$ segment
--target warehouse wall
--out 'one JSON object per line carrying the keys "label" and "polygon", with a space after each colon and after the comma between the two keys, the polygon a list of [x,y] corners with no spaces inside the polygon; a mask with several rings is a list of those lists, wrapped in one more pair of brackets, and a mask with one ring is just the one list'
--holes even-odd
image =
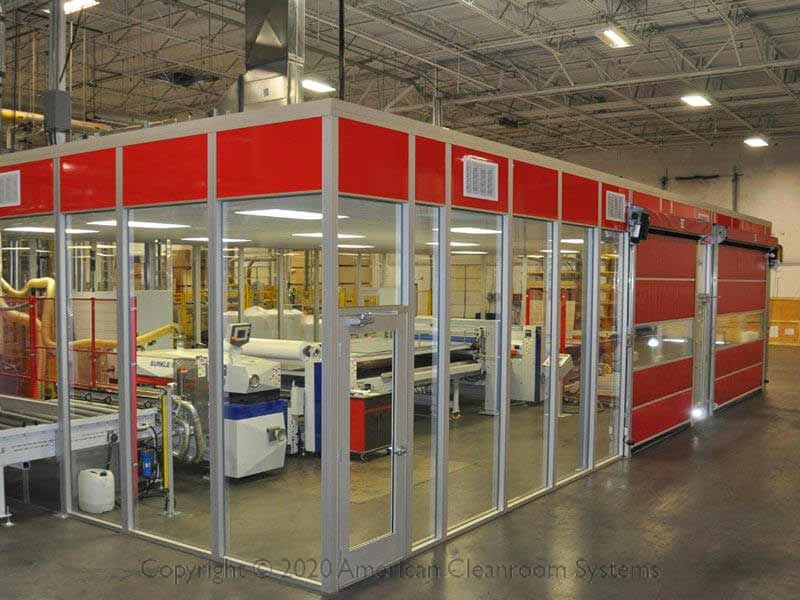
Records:
{"label": "warehouse wall", "polygon": [[[620,150],[567,152],[563,157],[567,160],[651,185],[660,187],[665,173],[670,179],[667,189],[704,202],[732,209],[734,166],[742,176],[739,181],[739,210],[746,214],[771,221],[774,231],[784,248],[784,265],[772,275],[772,296],[800,297],[800,141],[788,140],[775,143],[767,149],[753,150],[738,142],[728,142],[710,146],[703,145],[658,149],[643,148]],[[674,177],[685,177],[695,175],[720,175],[719,179],[688,181],[674,181]]]}

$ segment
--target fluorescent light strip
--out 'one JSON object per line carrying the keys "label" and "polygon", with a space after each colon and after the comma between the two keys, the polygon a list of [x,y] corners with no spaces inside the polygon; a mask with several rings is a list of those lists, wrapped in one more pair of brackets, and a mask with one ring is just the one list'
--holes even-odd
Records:
{"label": "fluorescent light strip", "polygon": [[[323,237],[323,232],[310,232],[308,233],[293,233],[291,237],[310,238],[314,238],[318,239]],[[352,234],[338,233],[338,239],[363,239],[367,236],[356,234]]]}
{"label": "fluorescent light strip", "polygon": [[561,243],[565,244],[569,244],[580,245],[584,244],[584,240],[583,239],[575,238],[571,238],[569,239],[563,239],[562,238]]}
{"label": "fluorescent light strip", "polygon": [[488,252],[484,251],[475,251],[464,250],[460,251],[451,251],[451,254],[456,255],[488,255]]}
{"label": "fluorescent light strip", "polygon": [[307,78],[302,80],[302,87],[307,90],[317,93],[328,93],[332,92],[337,89],[328,84],[314,79]]}
{"label": "fluorescent light strip", "polygon": [[454,227],[449,230],[453,233],[465,234],[474,235],[496,235],[502,233],[500,230],[487,229],[483,228],[475,227]]}
{"label": "fluorescent light strip", "polygon": [[748,146],[754,148],[761,148],[769,146],[768,141],[764,137],[760,136],[754,136],[744,140],[744,143]]}
{"label": "fluorescent light strip", "polygon": [[[210,238],[204,237],[190,237],[188,238],[181,238],[181,241],[194,242],[208,242]],[[229,238],[223,238],[223,243],[242,243],[251,242],[252,240],[247,239]]]}
{"label": "fluorescent light strip", "polygon": [[609,46],[615,49],[623,49],[632,46],[632,41],[619,29],[613,26],[610,26],[600,32],[602,40]]}
{"label": "fluorescent light strip", "polygon": [[681,101],[691,107],[697,108],[708,107],[712,105],[712,104],[708,98],[702,95],[698,94],[689,94],[681,97]]}
{"label": "fluorescent light strip", "polygon": [[[165,223],[156,222],[138,221],[128,221],[129,228],[148,229],[158,230],[181,229],[190,228],[189,225]],[[106,220],[102,221],[89,222],[88,225],[102,226],[107,227],[116,227],[117,223],[116,220]]]}
{"label": "fluorescent light strip", "polygon": [[[64,3],[64,12],[66,16],[82,10],[96,6],[100,3],[96,0],[70,0]],[[49,14],[51,10],[45,9],[42,11]]]}
{"label": "fluorescent light strip", "polygon": [[[468,242],[450,241],[450,247],[476,247],[480,246],[480,243]],[[438,242],[427,242],[426,245],[431,246],[438,246]]]}
{"label": "fluorescent light strip", "polygon": [[[34,226],[19,226],[15,227],[6,228],[3,230],[9,232],[30,233],[55,234],[55,228]],[[95,234],[100,232],[96,230],[80,229],[67,229],[64,231],[68,234],[80,235],[81,234]]]}
{"label": "fluorescent light strip", "polygon": [[[323,214],[318,212],[271,208],[273,209],[256,209],[252,210],[236,211],[237,215],[254,216],[298,220],[322,220]],[[338,219],[346,219],[350,217],[343,215],[338,215]]]}
{"label": "fluorescent light strip", "polygon": [[371,249],[375,247],[371,245],[351,244],[340,244],[339,243],[338,248],[343,249]]}

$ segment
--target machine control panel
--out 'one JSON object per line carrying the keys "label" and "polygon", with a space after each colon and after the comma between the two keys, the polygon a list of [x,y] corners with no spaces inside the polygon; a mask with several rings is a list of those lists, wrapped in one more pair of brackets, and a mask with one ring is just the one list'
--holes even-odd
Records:
{"label": "machine control panel", "polygon": [[252,326],[250,323],[234,323],[230,325],[229,338],[229,342],[231,346],[240,347],[250,342]]}

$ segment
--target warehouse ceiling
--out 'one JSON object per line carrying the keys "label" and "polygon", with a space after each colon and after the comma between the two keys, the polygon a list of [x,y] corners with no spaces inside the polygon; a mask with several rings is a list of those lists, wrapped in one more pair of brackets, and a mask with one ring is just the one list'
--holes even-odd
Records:
{"label": "warehouse ceiling", "polygon": [[[653,147],[693,144],[708,145],[758,132],[774,139],[800,135],[800,3],[780,0],[375,0],[347,0],[345,97],[349,101],[430,122],[435,96],[440,97],[443,126],[552,155],[581,148]],[[68,16],[71,26],[68,72],[75,118],[120,127],[206,116],[244,68],[244,0],[100,0],[98,5]],[[43,1],[3,0],[7,21],[5,108],[41,113],[41,93],[46,87],[48,18]],[[306,0],[306,76],[338,85],[337,1]],[[25,121],[15,131],[17,149],[45,143],[40,123]],[[611,48],[596,35],[610,27],[630,40],[629,48]],[[690,108],[680,98],[691,93],[705,95],[713,104],[706,108]],[[306,92],[306,100],[325,96]]]}

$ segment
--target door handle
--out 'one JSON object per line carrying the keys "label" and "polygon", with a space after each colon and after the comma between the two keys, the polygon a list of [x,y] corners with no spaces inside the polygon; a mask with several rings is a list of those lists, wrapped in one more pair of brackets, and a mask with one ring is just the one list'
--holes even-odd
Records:
{"label": "door handle", "polygon": [[396,455],[397,456],[401,456],[405,455],[409,452],[408,451],[406,447],[401,446],[396,448],[391,448],[392,453]]}

